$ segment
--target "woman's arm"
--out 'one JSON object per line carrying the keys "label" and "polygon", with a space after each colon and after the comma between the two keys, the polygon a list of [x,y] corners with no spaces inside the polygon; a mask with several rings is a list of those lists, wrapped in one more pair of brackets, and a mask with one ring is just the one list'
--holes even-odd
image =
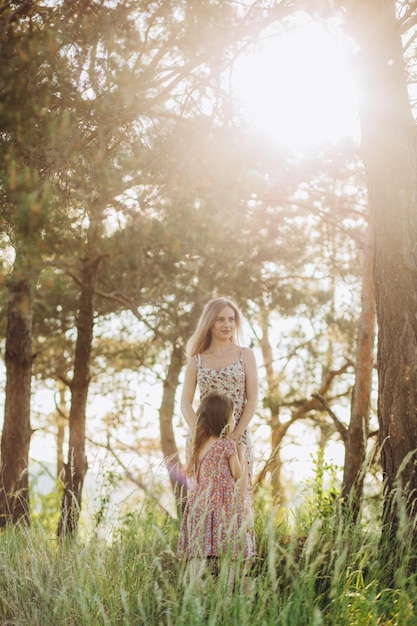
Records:
{"label": "woman's arm", "polygon": [[186,366],[184,382],[181,398],[181,411],[189,427],[194,431],[197,421],[197,417],[192,405],[195,393],[197,382],[197,371],[195,358],[191,357],[188,361]]}
{"label": "woman's arm", "polygon": [[255,412],[258,400],[258,377],[257,366],[254,354],[252,350],[246,347],[243,352],[243,358],[245,369],[245,375],[246,393],[247,401],[242,415],[237,426],[231,435],[230,435],[232,439],[237,440],[241,437],[249,424]]}

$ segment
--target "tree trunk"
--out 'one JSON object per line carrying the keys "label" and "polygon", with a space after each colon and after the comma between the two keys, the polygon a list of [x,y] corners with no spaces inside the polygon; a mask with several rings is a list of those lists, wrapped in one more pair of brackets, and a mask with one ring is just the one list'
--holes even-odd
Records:
{"label": "tree trunk", "polygon": [[417,235],[417,167],[415,123],[412,118],[407,89],[400,33],[395,17],[395,3],[391,0],[362,0],[348,6],[348,27],[358,43],[357,63],[360,92],[360,115],[362,131],[362,152],[367,175],[369,203],[375,228],[375,287],[378,330],[378,373],[379,385],[378,412],[384,485],[384,520],[387,527],[395,531],[398,525],[398,496],[403,496],[409,515],[415,515],[417,500],[417,473],[415,469],[417,442],[417,268],[416,257]]}
{"label": "tree trunk", "polygon": [[73,379],[70,386],[71,390],[71,404],[69,418],[69,444],[68,459],[65,465],[64,489],[58,533],[60,537],[68,534],[72,535],[76,530],[78,523],[81,507],[83,483],[88,467],[85,451],[86,407],[90,377],[90,362],[92,346],[95,304],[95,295],[98,270],[101,257],[94,256],[93,258],[88,257],[83,260],[81,283],[81,290],[77,326],[77,338],[76,342]]}
{"label": "tree trunk", "polygon": [[59,404],[57,408],[56,418],[57,436],[57,452],[56,456],[57,466],[57,476],[58,480],[64,480],[65,476],[64,447],[65,431],[67,423],[67,419],[65,417],[65,391],[66,387],[62,381],[58,381]]}
{"label": "tree trunk", "polygon": [[0,527],[4,527],[9,522],[14,524],[20,521],[30,524],[28,476],[29,449],[31,435],[30,412],[31,377],[32,369],[32,287],[30,277],[16,277],[16,272],[9,290],[9,300],[7,314],[6,347],[6,392],[4,422],[1,443],[0,490]]}
{"label": "tree trunk", "polygon": [[269,321],[269,316],[267,311],[261,311],[261,318],[260,323],[262,334],[259,343],[262,352],[263,362],[265,369],[267,386],[268,406],[270,412],[271,444],[272,453],[270,458],[266,467],[271,477],[271,488],[273,499],[284,507],[286,501],[285,492],[282,485],[281,476],[282,463],[280,452],[283,437],[285,433],[280,422],[280,405],[277,396],[278,392],[276,378],[273,367],[273,358],[268,329]]}
{"label": "tree trunk", "polygon": [[375,319],[376,315],[375,306],[374,275],[374,235],[372,223],[368,227],[363,249],[363,271],[361,305],[361,311],[358,328],[356,354],[355,381],[351,405],[351,415],[345,443],[345,456],[342,496],[354,521],[357,519],[363,491],[364,472],[369,426],[369,414],[373,367],[374,360],[373,355],[375,332]]}
{"label": "tree trunk", "polygon": [[159,412],[160,420],[160,426],[161,446],[174,494],[177,509],[180,513],[183,509],[186,492],[185,476],[179,456],[174,434],[172,421],[174,416],[176,390],[179,382],[179,378],[183,365],[183,349],[179,346],[174,344],[171,354],[171,358],[163,388],[163,396]]}

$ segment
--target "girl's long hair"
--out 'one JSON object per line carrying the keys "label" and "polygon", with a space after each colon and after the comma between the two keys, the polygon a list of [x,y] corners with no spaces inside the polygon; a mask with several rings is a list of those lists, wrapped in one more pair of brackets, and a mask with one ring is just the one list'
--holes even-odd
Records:
{"label": "girl's long hair", "polygon": [[232,399],[222,394],[214,393],[210,393],[203,398],[197,411],[197,420],[195,433],[193,439],[193,445],[190,459],[187,470],[190,474],[194,470],[198,457],[200,451],[205,442],[212,436],[222,438],[228,436],[233,428],[233,424],[229,422],[234,409],[234,403]]}
{"label": "girl's long hair", "polygon": [[220,297],[209,301],[205,306],[194,333],[187,342],[186,353],[188,358],[195,355],[202,353],[210,346],[211,340],[211,330],[220,311],[226,307],[230,307],[234,311],[235,319],[235,329],[232,337],[232,341],[240,346],[240,339],[242,328],[242,315],[236,305],[230,300],[226,298]]}

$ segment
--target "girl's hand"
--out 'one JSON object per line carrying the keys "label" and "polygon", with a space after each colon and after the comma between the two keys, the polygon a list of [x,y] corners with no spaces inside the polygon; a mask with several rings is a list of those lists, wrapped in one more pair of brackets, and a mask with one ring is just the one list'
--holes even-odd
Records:
{"label": "girl's hand", "polygon": [[239,460],[243,459],[245,455],[247,447],[243,442],[239,442],[239,441],[237,442],[238,456]]}

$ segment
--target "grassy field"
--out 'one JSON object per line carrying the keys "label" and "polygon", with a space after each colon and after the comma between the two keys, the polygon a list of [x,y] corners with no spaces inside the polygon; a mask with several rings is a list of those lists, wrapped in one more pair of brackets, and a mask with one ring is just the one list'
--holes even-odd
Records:
{"label": "grassy field", "polygon": [[390,557],[382,559],[378,524],[350,525],[343,521],[337,503],[322,510],[308,506],[290,530],[285,522],[277,520],[272,509],[258,501],[256,518],[259,554],[250,574],[250,588],[242,593],[242,579],[238,580],[233,595],[226,593],[225,577],[221,570],[217,579],[211,576],[190,582],[182,564],[174,557],[179,523],[165,516],[151,504],[145,502],[139,510],[124,517],[110,542],[93,534],[86,540],[72,539],[60,544],[38,524],[29,530],[9,528],[0,535],[0,623],[4,626],[61,626],[126,625],[187,625],[292,626],[347,625],[351,626],[384,625],[413,626],[416,622],[417,591],[416,578],[409,565],[412,554],[407,549],[406,533],[404,529],[403,555],[396,567],[390,567]]}
{"label": "grassy field", "polygon": [[210,576],[203,580],[189,581],[183,566],[174,556],[179,523],[162,515],[150,504],[144,504],[141,509],[121,520],[120,528],[110,543],[93,535],[86,541],[72,540],[60,545],[39,526],[31,529],[7,529],[0,537],[0,624],[5,625],[56,626],[60,625],[131,624],[166,625],[235,624],[241,626],[282,625],[295,626],[329,624],[334,625],[364,626],[370,624],[407,626],[417,624],[414,608],[417,601],[416,577],[409,571],[406,546],[400,564],[387,576],[387,567],[381,560],[378,528],[346,525],[336,510],[321,517],[318,511],[311,510],[289,531],[284,522],[278,523],[265,505],[257,515],[259,556],[251,571],[252,588],[242,593],[242,579],[238,580],[233,595],[226,593],[225,577],[221,570],[217,580]]}

